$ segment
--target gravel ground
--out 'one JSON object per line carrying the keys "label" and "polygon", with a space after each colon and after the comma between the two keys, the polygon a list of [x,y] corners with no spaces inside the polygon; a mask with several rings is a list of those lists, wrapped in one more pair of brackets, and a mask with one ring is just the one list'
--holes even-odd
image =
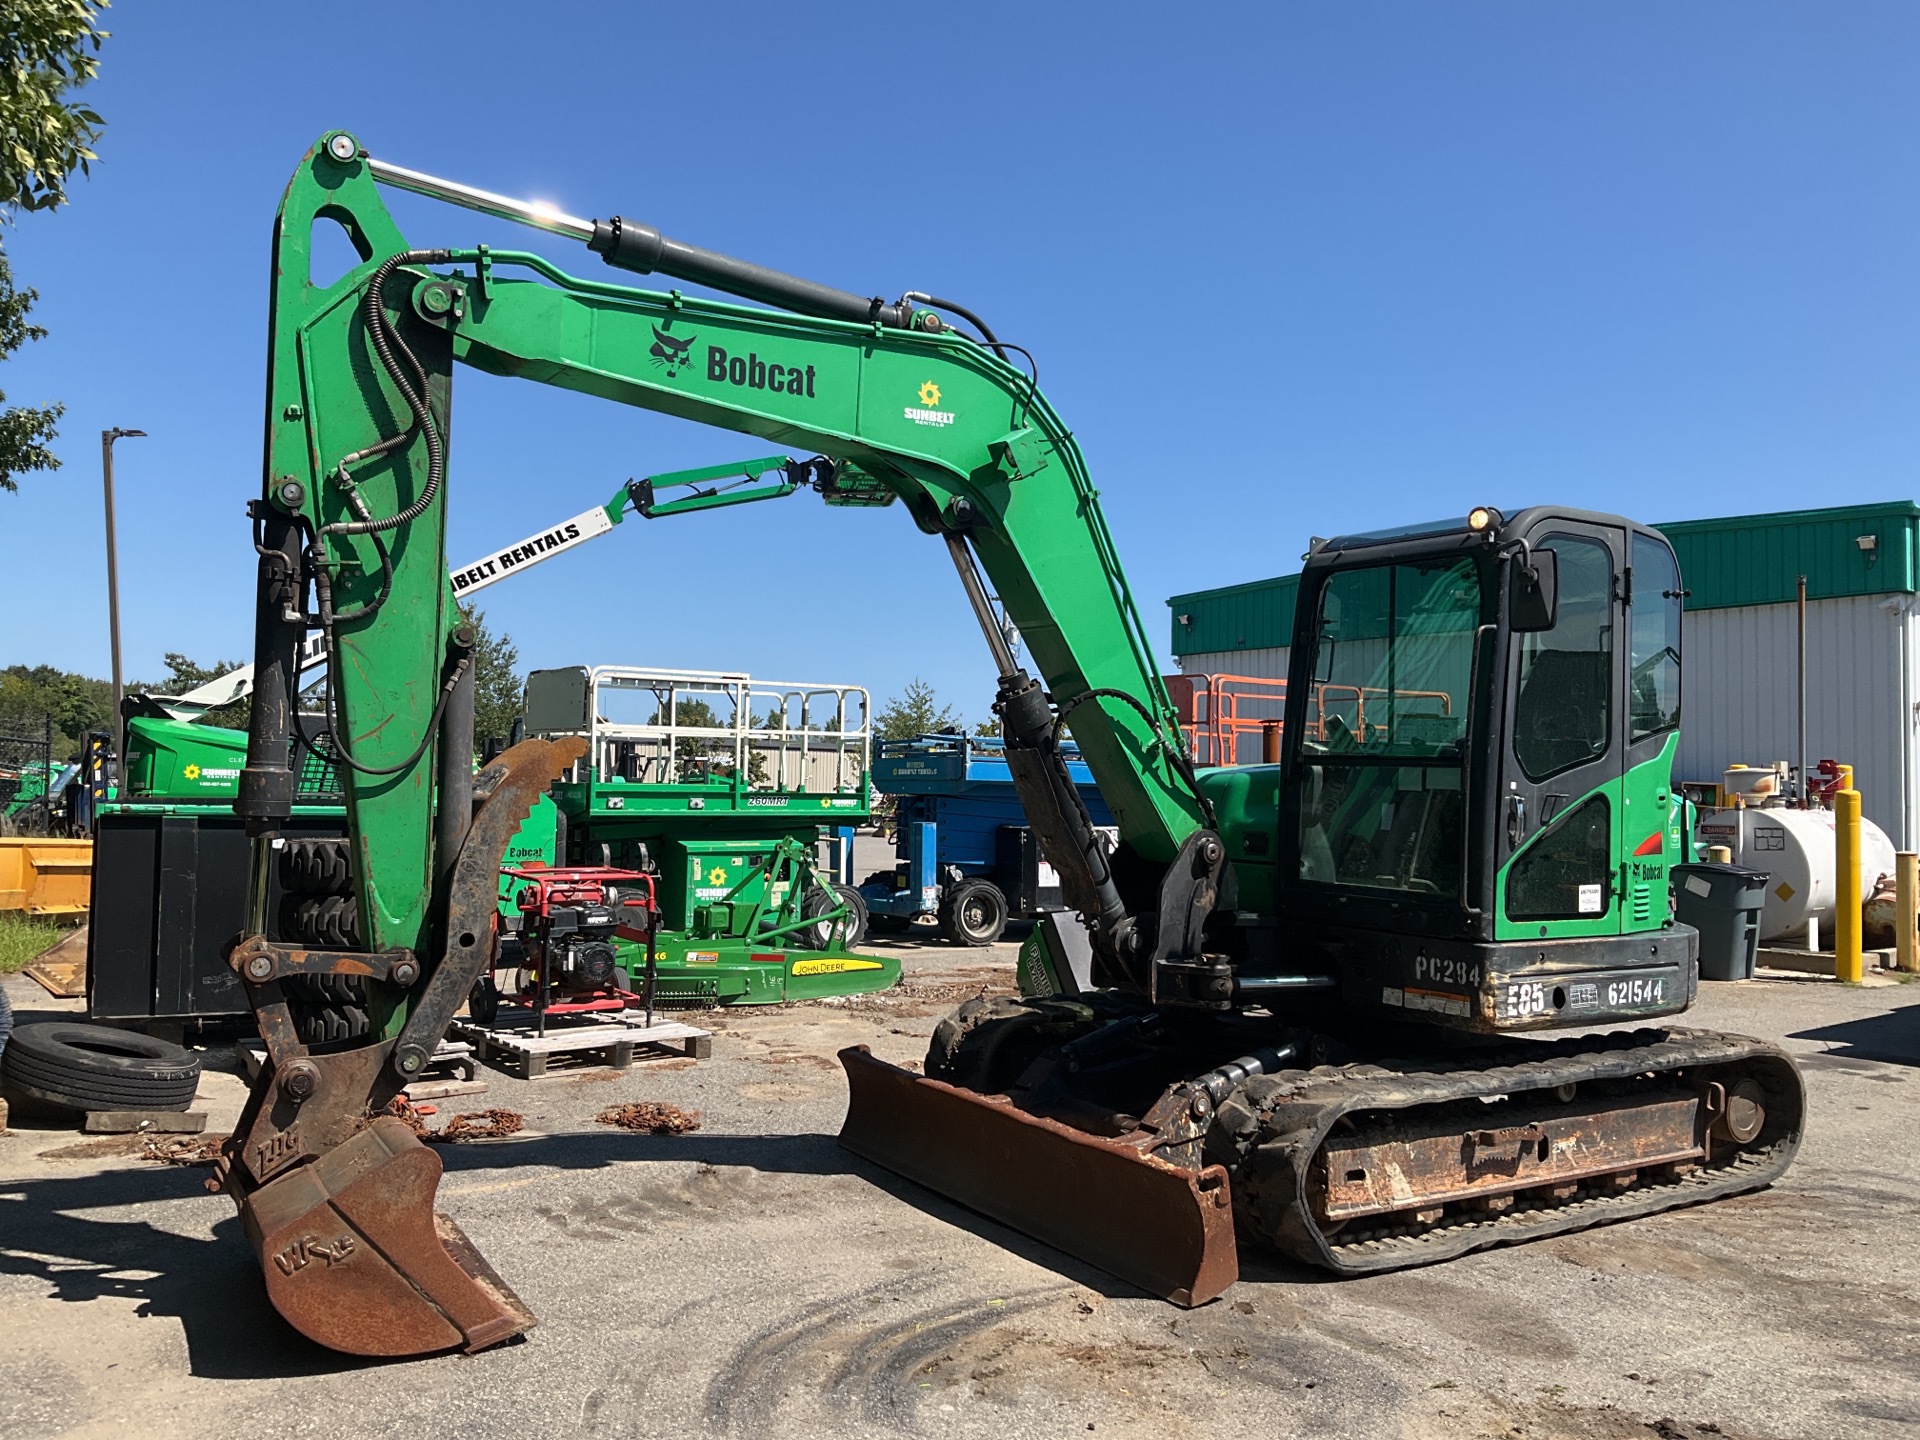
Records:
{"label": "gravel ground", "polygon": [[[157,1165],[69,1132],[18,1126],[0,1147],[0,1436],[464,1436],[713,1434],[878,1436],[1291,1435],[1445,1437],[1787,1437],[1913,1435],[1920,1408],[1920,1173],[1911,1139],[1920,1125],[1920,988],[1783,978],[1709,987],[1693,1023],[1782,1039],[1804,1060],[1812,1105],[1809,1141],[1783,1183],[1763,1194],[1400,1274],[1337,1283],[1256,1254],[1225,1299],[1193,1312],[1174,1309],[848,1156],[833,1143],[845,1100],[835,1050],[862,1041],[890,1060],[918,1059],[937,1015],[970,993],[1011,983],[1012,944],[966,953],[935,943],[901,945],[907,983],[885,998],[714,1016],[714,1056],[520,1082],[487,1071],[488,1094],[441,1103],[441,1115],[502,1105],[523,1113],[527,1129],[512,1138],[446,1147],[441,1201],[543,1321],[528,1342],[478,1357],[368,1364],[314,1349],[273,1314],[229,1201],[201,1191],[205,1170]],[[644,1100],[701,1111],[703,1127],[685,1136],[636,1135],[592,1123],[602,1107]],[[217,1128],[231,1122],[243,1092],[228,1047],[212,1047],[201,1102]],[[19,1011],[54,1009],[29,980],[5,981]]]}

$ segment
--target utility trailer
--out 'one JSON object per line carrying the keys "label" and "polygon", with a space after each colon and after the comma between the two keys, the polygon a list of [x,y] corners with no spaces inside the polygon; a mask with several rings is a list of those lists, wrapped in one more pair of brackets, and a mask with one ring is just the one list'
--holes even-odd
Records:
{"label": "utility trailer", "polygon": [[[864,905],[844,879],[854,828],[871,817],[869,695],[855,685],[756,681],[746,674],[605,665],[533,671],[526,684],[525,729],[530,738],[584,738],[586,752],[550,789],[562,823],[554,864],[614,866],[656,875],[662,925],[656,940],[656,1002],[665,1009],[772,1003],[885,990],[900,978],[897,959],[856,952],[867,926]],[[638,975],[645,956],[622,954],[630,973]],[[836,854],[826,865],[818,857],[823,840]]]}
{"label": "utility trailer", "polygon": [[[938,733],[880,743],[872,768],[873,788],[897,798],[896,862],[893,869],[872,873],[858,889],[875,929],[901,929],[923,917],[935,917],[942,937],[955,944],[980,946],[995,942],[1010,919],[1026,920],[1063,907],[1059,875],[1043,856],[1020,802],[999,738]],[[1076,747],[1062,744],[1069,774],[1095,825],[1112,831],[1113,819]]]}

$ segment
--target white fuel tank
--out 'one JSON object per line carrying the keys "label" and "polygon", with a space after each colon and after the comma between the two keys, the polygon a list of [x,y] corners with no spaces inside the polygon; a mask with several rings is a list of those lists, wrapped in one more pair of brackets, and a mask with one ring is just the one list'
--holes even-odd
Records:
{"label": "white fuel tank", "polygon": [[[1726,845],[1733,851],[1733,862],[1770,873],[1760,927],[1761,941],[1805,934],[1809,920],[1818,922],[1822,947],[1830,945],[1837,889],[1835,818],[1833,811],[1769,805],[1702,811],[1695,832],[1703,855],[1708,845]],[[1862,818],[1860,852],[1861,894],[1867,896],[1882,875],[1893,873],[1896,848],[1877,824]]]}

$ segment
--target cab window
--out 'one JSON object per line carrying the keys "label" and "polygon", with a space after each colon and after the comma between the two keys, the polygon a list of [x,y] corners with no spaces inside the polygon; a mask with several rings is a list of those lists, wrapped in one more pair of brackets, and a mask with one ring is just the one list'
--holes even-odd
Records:
{"label": "cab window", "polygon": [[1523,773],[1536,783],[1602,757],[1609,748],[1614,633],[1613,566],[1606,545],[1583,537],[1552,535],[1540,545],[1558,556],[1558,600],[1554,626],[1550,630],[1522,635],[1515,720],[1514,751]]}

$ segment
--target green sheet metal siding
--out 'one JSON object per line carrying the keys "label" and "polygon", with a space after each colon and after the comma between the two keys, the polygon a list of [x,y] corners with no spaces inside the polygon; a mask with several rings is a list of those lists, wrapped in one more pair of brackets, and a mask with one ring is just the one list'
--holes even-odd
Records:
{"label": "green sheet metal siding", "polygon": [[[1689,611],[1794,601],[1798,575],[1807,574],[1810,599],[1920,592],[1920,504],[1900,502],[1675,522],[1657,527],[1671,540],[1680,562]],[[1170,598],[1172,652],[1175,656],[1283,647],[1290,643],[1299,575],[1294,575],[1178,595]],[[1869,534],[1876,540],[1872,551],[1862,551],[1858,539]]]}
{"label": "green sheet metal siding", "polygon": [[[1677,522],[1657,527],[1669,538],[1679,559],[1689,611],[1793,602],[1799,574],[1807,575],[1809,598],[1820,599],[1915,591],[1920,564],[1920,505],[1904,502]],[[1860,549],[1859,538],[1870,535],[1876,539],[1871,552]]]}
{"label": "green sheet metal siding", "polygon": [[1290,644],[1299,576],[1295,574],[1271,579],[1170,597],[1171,649],[1175,657],[1195,653],[1284,647]]}

